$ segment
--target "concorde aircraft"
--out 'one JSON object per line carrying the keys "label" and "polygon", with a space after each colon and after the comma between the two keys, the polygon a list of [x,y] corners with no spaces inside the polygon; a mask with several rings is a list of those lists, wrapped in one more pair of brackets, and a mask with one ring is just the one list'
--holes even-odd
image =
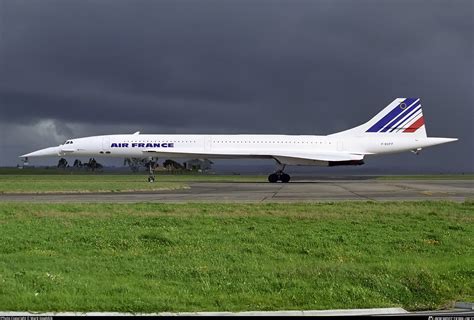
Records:
{"label": "concorde aircraft", "polygon": [[[423,148],[455,141],[457,138],[439,138],[427,137],[420,98],[397,98],[374,117],[367,122],[351,129],[324,136],[312,135],[277,135],[255,134],[219,135],[209,134],[189,134],[185,135],[173,134],[123,134],[96,136],[71,139],[58,146],[43,149],[20,156],[26,160],[31,157],[58,156],[70,156],[140,158],[205,158],[226,159],[245,158],[274,159],[277,164],[277,170],[268,176],[268,181],[272,183],[280,181],[285,183],[290,181],[290,176],[283,171],[287,165],[308,166],[333,166],[362,165],[366,156],[410,151],[417,153]],[[154,181],[154,173],[150,170],[149,183]]]}

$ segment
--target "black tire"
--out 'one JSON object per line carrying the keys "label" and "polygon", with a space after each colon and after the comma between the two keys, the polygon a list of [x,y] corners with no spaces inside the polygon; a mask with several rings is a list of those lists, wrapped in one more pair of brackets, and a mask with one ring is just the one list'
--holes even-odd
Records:
{"label": "black tire", "polygon": [[272,175],[271,173],[268,177],[268,181],[271,183],[276,183],[278,180],[278,175],[274,173]]}
{"label": "black tire", "polygon": [[282,174],[280,178],[283,184],[284,183],[288,183],[290,180],[290,175],[286,174]]}

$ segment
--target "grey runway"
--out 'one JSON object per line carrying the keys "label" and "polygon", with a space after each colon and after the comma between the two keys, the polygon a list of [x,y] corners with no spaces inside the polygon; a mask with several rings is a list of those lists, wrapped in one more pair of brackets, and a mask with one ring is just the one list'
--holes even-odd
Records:
{"label": "grey runway", "polygon": [[460,202],[470,199],[474,199],[474,180],[378,180],[374,179],[358,180],[337,180],[331,179],[307,180],[301,179],[288,183],[272,183],[239,182],[234,183],[212,182],[189,182],[189,189],[151,192],[117,193],[55,194],[0,194],[0,202],[31,202],[54,203],[80,203],[101,202],[122,203],[145,202],[168,202],[172,203],[187,202],[248,202],[252,203],[267,202],[306,202],[329,201],[346,201],[351,200],[368,201],[441,200],[448,200]]}

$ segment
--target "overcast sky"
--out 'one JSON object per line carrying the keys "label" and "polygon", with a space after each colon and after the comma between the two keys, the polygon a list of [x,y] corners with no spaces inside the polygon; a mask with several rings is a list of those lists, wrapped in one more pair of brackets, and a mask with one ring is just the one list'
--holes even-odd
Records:
{"label": "overcast sky", "polygon": [[261,0],[173,0],[169,1],[69,0],[0,0],[0,166],[18,164],[18,155],[57,144],[69,138],[102,134],[131,133],[139,130],[145,133],[243,133],[328,134],[362,124],[397,97],[421,97],[429,136],[459,137],[459,142],[427,149],[418,157],[409,153],[368,159],[365,166],[396,166],[410,170],[429,167],[436,171],[474,171],[474,102],[473,1],[469,0],[369,0],[310,0],[265,1]]}

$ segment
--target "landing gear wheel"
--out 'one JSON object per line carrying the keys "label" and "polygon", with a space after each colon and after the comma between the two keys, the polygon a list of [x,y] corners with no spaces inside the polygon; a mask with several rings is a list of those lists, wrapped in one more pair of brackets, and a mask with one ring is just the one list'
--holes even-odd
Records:
{"label": "landing gear wheel", "polygon": [[271,183],[275,183],[279,181],[280,181],[283,183],[288,183],[290,180],[290,175],[289,175],[285,173],[273,173],[268,176],[268,181]]}
{"label": "landing gear wheel", "polygon": [[148,178],[148,182],[151,183],[155,182],[155,177],[151,176],[149,177]]}
{"label": "landing gear wheel", "polygon": [[268,181],[271,183],[276,183],[279,179],[278,175],[274,173],[272,175],[271,173],[268,177]]}
{"label": "landing gear wheel", "polygon": [[286,166],[286,164],[283,164],[276,159],[278,166],[276,172],[268,176],[268,181],[271,183],[277,183],[275,182],[280,181],[283,183],[288,183],[290,180],[290,175],[289,175],[283,172]]}
{"label": "landing gear wheel", "polygon": [[280,177],[281,182],[284,183],[288,183],[290,180],[290,175],[289,175],[285,173],[283,173]]}

